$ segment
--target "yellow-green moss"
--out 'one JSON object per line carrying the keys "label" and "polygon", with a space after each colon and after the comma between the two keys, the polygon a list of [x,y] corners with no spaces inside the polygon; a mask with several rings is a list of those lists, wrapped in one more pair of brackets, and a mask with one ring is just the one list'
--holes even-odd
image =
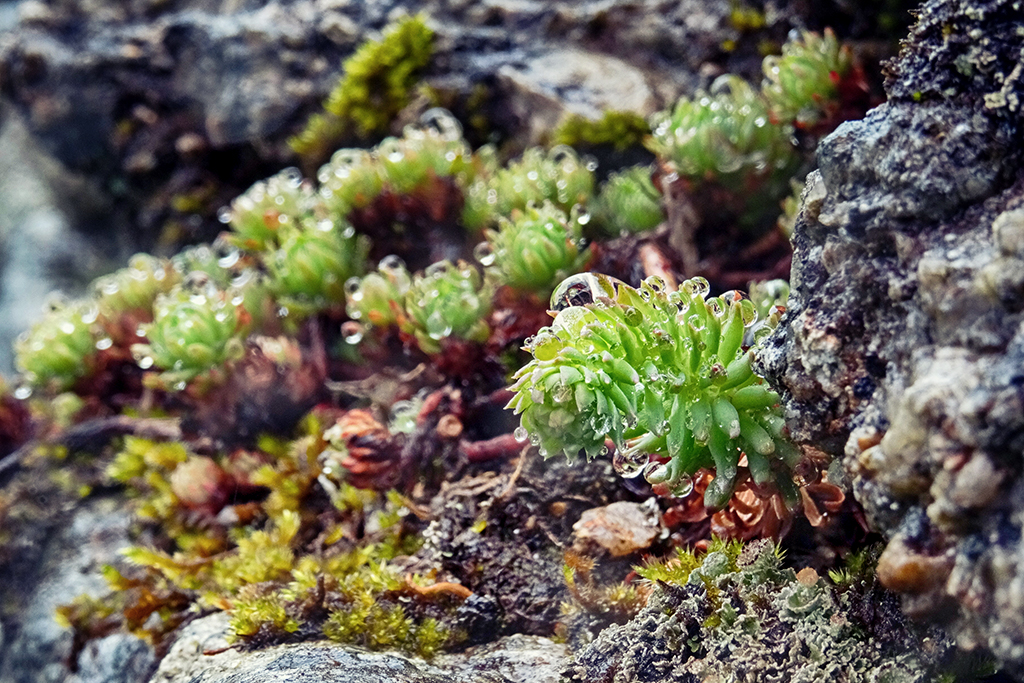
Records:
{"label": "yellow-green moss", "polygon": [[366,41],[343,64],[343,75],[326,100],[323,113],[312,116],[303,131],[289,141],[292,147],[304,159],[315,162],[324,158],[348,136],[367,138],[384,131],[398,112],[407,104],[419,74],[428,63],[433,53],[433,31],[427,26],[423,15],[403,19],[385,28],[382,39]]}
{"label": "yellow-green moss", "polygon": [[553,144],[563,144],[575,147],[591,147],[607,145],[621,151],[641,144],[645,136],[650,135],[650,126],[642,116],[633,112],[616,110],[607,110],[600,119],[593,119],[579,115],[570,115],[553,132],[551,138]]}

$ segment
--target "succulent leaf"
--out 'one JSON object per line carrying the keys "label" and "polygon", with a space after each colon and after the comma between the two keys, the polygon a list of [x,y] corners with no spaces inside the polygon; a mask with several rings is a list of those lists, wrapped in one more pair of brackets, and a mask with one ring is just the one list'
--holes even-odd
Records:
{"label": "succulent leaf", "polygon": [[516,289],[549,295],[556,285],[572,274],[582,269],[590,255],[589,250],[581,249],[582,231],[577,210],[569,217],[547,200],[541,207],[529,206],[522,212],[514,211],[511,219],[499,218],[499,230],[486,230],[485,235],[490,245],[488,261],[492,263],[501,281]]}
{"label": "succulent leaf", "polygon": [[733,492],[741,453],[746,453],[756,479],[764,482],[777,468],[775,462],[787,445],[777,397],[750,368],[751,350],[743,348],[743,332],[757,322],[753,302],[736,292],[707,299],[708,285],[701,277],[686,281],[675,291],[668,291],[662,279],[651,276],[636,289],[602,275],[589,274],[576,275],[557,289],[551,307],[559,311],[553,323],[528,341],[526,347],[535,358],[515,374],[513,406],[530,437],[546,457],[559,452],[574,458],[581,449],[591,458],[605,451],[605,438],[611,439],[625,463],[647,462],[648,456],[658,456],[645,470],[654,482],[673,484],[713,462],[717,475],[704,502],[711,508],[723,507]]}

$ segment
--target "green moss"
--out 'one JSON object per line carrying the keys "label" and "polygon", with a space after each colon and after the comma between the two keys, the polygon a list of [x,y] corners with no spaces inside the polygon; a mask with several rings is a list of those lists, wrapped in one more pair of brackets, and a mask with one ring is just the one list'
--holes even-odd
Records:
{"label": "green moss", "polygon": [[322,159],[345,138],[352,136],[364,139],[384,131],[401,109],[408,104],[412,90],[423,68],[428,64],[433,52],[433,31],[427,27],[424,16],[404,18],[385,28],[381,39],[364,42],[343,64],[343,75],[324,103],[324,113],[312,116],[303,131],[290,140],[291,147],[301,156],[309,160]]}
{"label": "green moss", "polygon": [[635,113],[626,111],[607,110],[598,121],[579,115],[568,116],[554,131],[551,137],[553,144],[561,144],[576,147],[610,146],[620,151],[639,145],[650,132],[650,127],[643,117]]}

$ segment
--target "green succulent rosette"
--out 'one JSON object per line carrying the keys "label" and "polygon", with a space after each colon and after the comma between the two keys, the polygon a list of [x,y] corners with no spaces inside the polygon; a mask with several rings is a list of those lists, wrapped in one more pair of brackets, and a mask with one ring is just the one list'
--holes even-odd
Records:
{"label": "green succulent rosette", "polygon": [[762,63],[765,80],[762,90],[774,119],[781,121],[792,121],[799,127],[810,127],[823,118],[839,99],[838,85],[852,68],[852,55],[848,47],[841,45],[832,31],[826,28],[823,35],[806,31],[798,40],[787,42],[783,47],[781,56],[767,56]]}
{"label": "green succulent rosette", "polygon": [[352,227],[342,222],[307,219],[302,230],[291,233],[278,250],[267,258],[268,286],[283,306],[303,317],[334,304],[345,303],[345,282],[364,270],[369,244],[366,236],[358,236]]}
{"label": "green succulent rosette", "polygon": [[540,293],[546,296],[566,277],[583,269],[590,257],[590,249],[582,249],[582,229],[579,212],[574,208],[569,216],[547,200],[541,207],[530,205],[523,211],[513,211],[511,219],[499,218],[499,229],[484,231],[487,241],[477,248],[476,257],[486,266],[492,266],[501,282],[518,290]]}
{"label": "green succulent rosette", "polygon": [[540,204],[547,199],[567,213],[576,204],[586,205],[594,191],[594,174],[591,165],[581,160],[573,149],[562,144],[547,151],[537,148],[528,149],[519,161],[510,164],[505,168],[496,170],[488,177],[471,184],[467,191],[462,223],[474,231],[494,224],[499,216],[508,217],[514,209],[525,209],[531,202]]}
{"label": "green succulent rosette", "polygon": [[133,312],[143,314],[148,317],[157,296],[167,292],[181,280],[180,273],[174,269],[169,261],[141,253],[131,257],[127,266],[94,281],[93,289],[100,312],[104,317],[111,318],[123,313]]}
{"label": "green succulent rosette", "polygon": [[231,227],[232,231],[227,238],[230,242],[243,249],[256,252],[272,249],[280,243],[280,230],[293,226],[311,209],[313,194],[309,185],[303,181],[300,171],[295,168],[288,168],[269,178],[256,183],[247,191],[232,201],[230,207],[222,211],[220,219]]}
{"label": "green succulent rosette", "polygon": [[716,180],[729,187],[742,188],[750,176],[764,177],[787,171],[793,163],[795,150],[790,127],[773,122],[766,100],[746,82],[737,76],[727,75],[718,78],[707,92],[700,91],[691,98],[681,98],[670,112],[661,112],[652,119],[652,134],[649,145],[651,151],[672,163],[679,174],[694,180]]}
{"label": "green succulent rosette", "polygon": [[646,166],[635,166],[618,173],[612,173],[602,187],[595,202],[595,215],[606,231],[612,234],[642,232],[653,229],[665,220],[661,194],[655,187],[651,178],[651,169]]}
{"label": "green succulent rosette", "polygon": [[346,312],[351,319],[376,327],[385,327],[397,323],[404,318],[403,303],[412,281],[403,261],[395,255],[389,255],[380,261],[377,270],[362,277],[351,278],[346,284],[347,301]]}
{"label": "green succulent rosette", "polygon": [[154,306],[154,322],[141,326],[149,343],[133,345],[132,350],[139,366],[145,369],[155,368],[162,371],[159,378],[162,385],[173,390],[183,390],[188,382],[205,373],[216,370],[240,358],[243,352],[243,341],[240,336],[241,310],[231,295],[219,289],[206,279],[197,282],[187,282],[166,294],[158,296]]}
{"label": "green succulent rosette", "polygon": [[447,261],[431,264],[423,273],[414,277],[404,299],[404,319],[400,323],[400,329],[413,336],[422,351],[433,354],[440,353],[442,341],[450,337],[483,343],[489,337],[490,329],[486,320],[491,311],[495,289],[495,283],[473,266],[461,261],[455,264]]}
{"label": "green succulent rosette", "polygon": [[48,305],[48,310],[42,319],[18,337],[14,344],[15,364],[28,384],[58,391],[67,390],[79,379],[89,374],[91,360],[98,349],[109,345],[110,339],[105,337],[97,323],[98,309],[94,302],[82,301],[67,303],[54,299]]}
{"label": "green succulent rosette", "polygon": [[789,470],[799,455],[787,438],[778,397],[752,369],[753,351],[746,346],[747,333],[757,320],[752,303],[738,292],[707,299],[708,285],[701,277],[688,280],[675,291],[667,291],[661,278],[650,277],[637,290],[603,275],[585,274],[569,278],[552,296],[552,307],[559,311],[553,323],[526,343],[534,359],[515,374],[514,397],[508,406],[521,415],[522,429],[547,457],[560,452],[571,458],[584,450],[589,458],[606,452],[605,438],[614,442],[616,469],[629,477],[643,473],[651,483],[678,486],[701,468],[714,468],[715,476],[705,493],[705,504],[714,510],[725,505],[734,490],[741,455],[746,455],[749,472],[757,485],[773,481],[788,494],[794,490]]}
{"label": "green succulent rosette", "polygon": [[425,113],[418,125],[405,127],[402,138],[386,138],[376,148],[375,155],[380,165],[380,172],[388,187],[397,194],[411,193],[433,178],[457,177],[463,182],[473,174],[472,152],[462,136],[462,128],[458,121],[445,110],[433,109]]}
{"label": "green succulent rosette", "polygon": [[364,208],[380,195],[384,187],[384,181],[380,173],[379,165],[371,152],[363,149],[341,149],[333,154],[329,162],[318,170],[319,192],[319,201],[329,214],[338,217],[345,217],[354,209]]}

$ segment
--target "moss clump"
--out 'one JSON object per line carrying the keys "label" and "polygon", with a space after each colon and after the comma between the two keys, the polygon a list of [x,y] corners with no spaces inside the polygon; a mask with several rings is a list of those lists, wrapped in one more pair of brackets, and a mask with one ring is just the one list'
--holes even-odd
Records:
{"label": "moss clump", "polygon": [[289,141],[292,147],[299,155],[309,160],[321,160],[346,137],[353,136],[365,139],[386,129],[399,111],[408,104],[411,92],[422,69],[428,64],[433,52],[433,31],[427,26],[424,16],[406,17],[385,28],[381,39],[364,42],[343,64],[343,75],[324,103],[324,113],[312,116],[303,131]]}
{"label": "moss clump", "polygon": [[650,134],[650,126],[643,117],[635,113],[626,111],[608,110],[597,121],[577,114],[566,118],[551,135],[553,144],[560,144],[578,148],[583,147],[610,146],[619,151],[640,145],[645,137]]}

